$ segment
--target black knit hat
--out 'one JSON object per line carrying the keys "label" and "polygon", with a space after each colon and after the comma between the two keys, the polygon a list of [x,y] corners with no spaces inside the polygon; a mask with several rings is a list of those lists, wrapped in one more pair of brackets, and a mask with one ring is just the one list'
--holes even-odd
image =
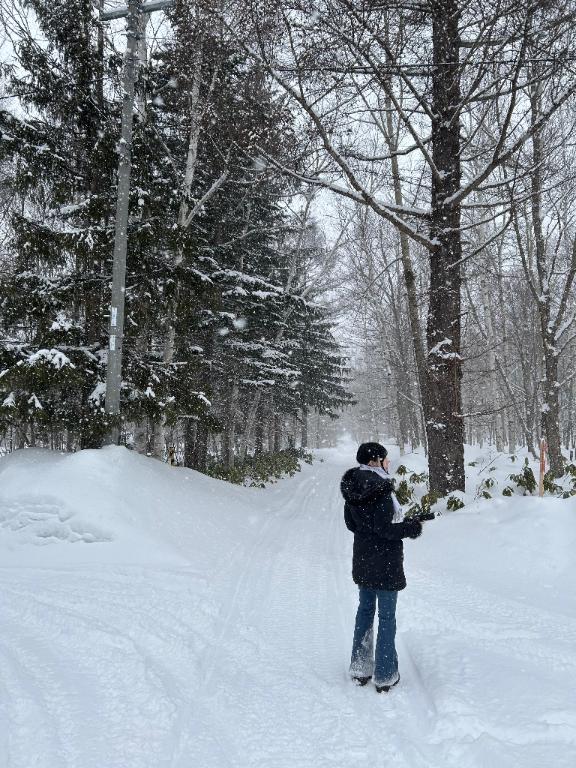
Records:
{"label": "black knit hat", "polygon": [[356,459],[359,464],[368,464],[370,461],[387,458],[387,451],[385,447],[378,443],[372,442],[368,442],[360,445],[357,452]]}

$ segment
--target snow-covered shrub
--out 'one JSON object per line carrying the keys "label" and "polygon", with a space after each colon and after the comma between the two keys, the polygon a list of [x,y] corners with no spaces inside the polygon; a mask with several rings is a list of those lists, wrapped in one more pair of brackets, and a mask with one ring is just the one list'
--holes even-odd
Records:
{"label": "snow-covered shrub", "polygon": [[537,489],[537,483],[533,472],[528,463],[527,457],[525,460],[525,464],[521,473],[516,474],[512,474],[508,477],[518,486],[524,489],[523,495],[531,494]]}
{"label": "snow-covered shrub", "polygon": [[432,491],[430,491],[423,495],[420,501],[421,509],[424,513],[430,512],[431,508],[440,498],[438,494]]}
{"label": "snow-covered shrub", "polygon": [[465,505],[464,501],[456,495],[450,495],[447,500],[446,507],[447,511],[455,511],[463,508]]}
{"label": "snow-covered shrub", "polygon": [[415,517],[419,517],[423,511],[421,505],[416,502],[410,506],[406,513],[405,518],[407,520]]}
{"label": "snow-covered shrub", "polygon": [[551,471],[545,473],[543,482],[544,490],[545,492],[556,495],[562,494],[564,490],[562,486],[555,482],[555,478]]}
{"label": "snow-covered shrub", "polygon": [[493,478],[487,477],[480,483],[477,489],[476,494],[476,498],[480,498],[489,499],[493,497],[489,490],[495,487],[495,482]]}
{"label": "snow-covered shrub", "polygon": [[413,496],[414,490],[408,483],[404,478],[398,485],[395,491],[398,502],[402,505],[408,504],[411,500]]}

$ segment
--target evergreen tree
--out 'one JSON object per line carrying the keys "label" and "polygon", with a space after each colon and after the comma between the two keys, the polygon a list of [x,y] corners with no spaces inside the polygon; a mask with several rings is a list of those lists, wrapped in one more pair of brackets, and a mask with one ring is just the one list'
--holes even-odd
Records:
{"label": "evergreen tree", "polygon": [[[263,448],[266,429],[269,451],[283,446],[279,426],[286,417],[297,419],[309,407],[331,414],[346,399],[339,376],[342,369],[325,311],[301,295],[306,281],[305,255],[295,255],[290,233],[294,226],[285,203],[295,192],[294,185],[260,162],[261,152],[286,160],[297,143],[292,116],[275,94],[268,79],[213,22],[206,6],[178,2],[169,15],[170,31],[149,62],[140,67],[134,128],[126,287],[126,313],[121,407],[125,437],[138,449],[164,456],[167,442],[183,439],[185,463],[203,470],[215,451],[231,466],[235,458]],[[5,339],[1,349],[0,414],[4,424],[18,426],[25,442],[56,440],[70,448],[99,445],[108,425],[104,405],[109,287],[113,244],[121,61],[106,40],[89,1],[70,3],[31,2],[47,45],[23,39],[12,87],[27,94],[23,108],[0,113],[2,163],[12,170],[11,266],[2,281]]]}
{"label": "evergreen tree", "polygon": [[33,442],[37,434],[64,428],[84,446],[98,445],[107,422],[97,400],[102,377],[105,322],[103,310],[112,235],[111,224],[114,196],[112,181],[116,159],[114,141],[110,129],[115,110],[104,98],[104,39],[90,0],[54,1],[31,0],[29,4],[45,43],[28,36],[19,42],[18,65],[11,78],[11,88],[21,95],[19,108],[0,112],[1,160],[11,168],[9,187],[15,202],[12,208],[12,269],[1,282],[5,327],[12,341],[2,347],[1,416],[4,425],[17,422],[24,431],[29,426],[29,439]]}

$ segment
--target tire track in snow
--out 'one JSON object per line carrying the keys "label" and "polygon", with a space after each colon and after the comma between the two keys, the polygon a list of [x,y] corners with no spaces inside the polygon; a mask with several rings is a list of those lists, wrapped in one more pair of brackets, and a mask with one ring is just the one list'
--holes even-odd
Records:
{"label": "tire track in snow", "polygon": [[[282,677],[286,674],[295,674],[294,670],[281,671],[282,664],[290,665],[290,658],[282,650],[282,644],[291,647],[291,633],[294,628],[285,622],[287,607],[293,603],[291,592],[302,586],[306,578],[308,557],[303,564],[291,556],[290,543],[291,532],[304,518],[317,515],[315,495],[318,487],[318,479],[309,469],[307,475],[302,477],[294,497],[280,508],[269,511],[270,523],[259,533],[249,551],[231,598],[228,602],[221,629],[207,659],[208,672],[202,694],[214,710],[213,717],[218,719],[218,705],[227,698],[238,699],[235,679],[227,680],[226,675],[248,677],[253,685],[255,675],[263,702],[256,702],[254,707],[241,700],[236,703],[243,718],[256,720],[248,727],[244,727],[241,732],[255,734],[250,747],[241,737],[242,746],[231,764],[246,765],[249,754],[252,766],[271,729],[275,732],[274,755],[282,754],[284,743],[286,753],[293,756],[292,733],[288,739],[273,723],[262,729],[261,719],[268,722],[268,715],[276,713],[275,695],[268,695],[282,687]],[[174,765],[183,766],[202,759],[192,745],[184,743]],[[292,711],[290,716],[299,718],[292,691],[290,700],[279,704]],[[305,686],[316,677],[308,659]],[[297,609],[291,615],[296,614],[298,629],[302,633],[302,617]],[[288,571],[287,586],[279,581]],[[310,619],[310,613],[304,613],[304,622]],[[302,678],[302,668],[295,673]]]}
{"label": "tire track in snow", "polygon": [[[299,512],[295,502],[279,513],[272,507],[265,512],[264,524],[257,533],[248,551],[240,547],[235,550],[226,571],[215,575],[217,583],[214,590],[222,601],[212,637],[207,638],[205,650],[200,652],[197,664],[199,671],[199,684],[188,706],[185,721],[201,721],[208,730],[210,726],[219,731],[218,736],[210,741],[215,747],[221,759],[226,758],[232,766],[236,764],[234,756],[235,748],[232,742],[224,736],[218,722],[217,697],[214,678],[218,675],[222,657],[228,654],[229,638],[231,631],[237,640],[238,625],[244,625],[246,615],[251,613],[255,592],[267,582],[267,574],[259,572],[255,574],[253,569],[262,564],[269,570],[273,567],[270,560],[262,560],[262,553],[270,550],[278,540],[282,540],[284,531]],[[188,751],[192,742],[199,746],[197,737],[184,728],[180,735],[170,764],[171,768],[189,765]],[[303,479],[305,485],[313,485],[315,480]],[[228,752],[223,752],[222,743],[227,744]],[[214,762],[216,766],[222,763]]]}
{"label": "tire track in snow", "polygon": [[13,756],[6,764],[13,768],[36,766],[78,766],[80,756],[76,746],[75,714],[71,702],[70,692],[66,690],[57,672],[58,666],[49,647],[40,643],[36,635],[23,632],[21,616],[15,622],[8,614],[10,607],[5,601],[1,618],[3,629],[3,638],[0,642],[0,679],[7,695],[9,729],[6,733],[6,750]]}
{"label": "tire track in snow", "polygon": [[[66,743],[55,751],[56,757],[45,765],[84,768],[146,766],[153,768],[169,764],[170,750],[175,741],[179,715],[184,709],[183,689],[187,688],[182,672],[194,664],[193,648],[176,660],[166,651],[177,650],[183,644],[174,642],[174,626],[165,622],[170,612],[155,620],[154,600],[144,599],[144,606],[139,606],[134,587],[140,580],[138,575],[116,574],[119,584],[108,584],[106,579],[93,574],[81,573],[82,589],[65,592],[61,585],[70,583],[69,574],[49,573],[45,579],[60,585],[59,589],[48,589],[39,596],[25,587],[14,588],[11,583],[3,592],[11,596],[12,613],[8,635],[18,651],[36,643],[39,652],[26,665],[35,670],[45,668],[51,677],[62,682],[57,696],[51,693],[50,680],[39,681],[37,698],[48,695],[55,699],[60,727],[71,720],[83,726],[68,739],[80,756],[65,763]],[[59,733],[55,727],[38,718],[38,733],[51,735]],[[78,701],[84,703],[84,710],[80,706],[67,714],[65,705]],[[160,589],[156,599],[166,607],[164,590]],[[178,573],[169,573],[169,580],[181,580]],[[45,636],[50,637],[50,645],[38,641]],[[178,619],[179,636],[185,631]],[[31,759],[25,766],[36,764]],[[75,630],[68,638],[71,626]]]}

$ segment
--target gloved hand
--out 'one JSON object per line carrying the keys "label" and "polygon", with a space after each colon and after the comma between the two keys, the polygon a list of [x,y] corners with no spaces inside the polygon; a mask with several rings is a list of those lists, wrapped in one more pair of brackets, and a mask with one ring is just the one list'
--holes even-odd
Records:
{"label": "gloved hand", "polygon": [[419,520],[411,520],[404,522],[407,527],[407,537],[414,539],[420,536],[422,532],[422,524]]}

